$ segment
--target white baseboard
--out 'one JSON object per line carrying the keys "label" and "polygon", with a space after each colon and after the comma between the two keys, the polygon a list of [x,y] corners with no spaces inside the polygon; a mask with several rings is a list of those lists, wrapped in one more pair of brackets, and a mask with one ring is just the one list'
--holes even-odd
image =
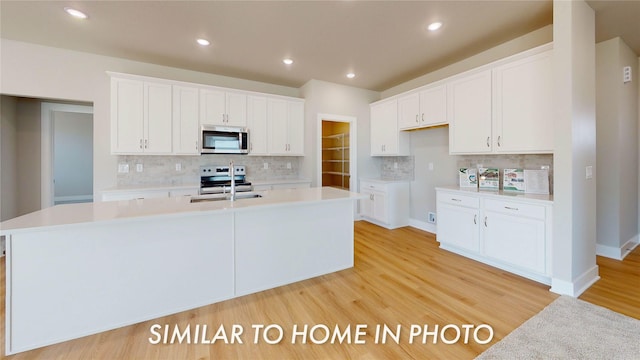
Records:
{"label": "white baseboard", "polygon": [[616,247],[599,244],[596,244],[596,253],[597,255],[618,260],[622,260],[638,245],[640,240],[639,235],[635,235],[634,237],[629,240],[622,246],[620,248]]}
{"label": "white baseboard", "polygon": [[435,234],[437,233],[437,228],[436,224],[429,223],[421,220],[413,219],[409,219],[409,226],[425,231]]}
{"label": "white baseboard", "polygon": [[550,291],[558,294],[571,296],[577,298],[600,278],[598,274],[598,266],[596,265],[572,281],[567,281],[555,278],[552,278]]}

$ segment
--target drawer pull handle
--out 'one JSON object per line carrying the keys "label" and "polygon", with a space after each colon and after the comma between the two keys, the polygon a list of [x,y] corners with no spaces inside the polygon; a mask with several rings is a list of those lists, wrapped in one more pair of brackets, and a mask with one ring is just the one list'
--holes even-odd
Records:
{"label": "drawer pull handle", "polygon": [[518,211],[519,209],[520,208],[514,207],[505,206],[504,208],[510,210]]}
{"label": "drawer pull handle", "polygon": [[474,224],[477,224],[477,214],[474,214]]}
{"label": "drawer pull handle", "polygon": [[487,216],[485,216],[484,220],[484,224],[486,228],[488,226],[487,223]]}
{"label": "drawer pull handle", "polygon": [[463,200],[455,198],[451,198],[452,201],[460,202]]}
{"label": "drawer pull handle", "polygon": [[490,147],[490,137],[487,137],[487,142],[486,140],[487,147]]}

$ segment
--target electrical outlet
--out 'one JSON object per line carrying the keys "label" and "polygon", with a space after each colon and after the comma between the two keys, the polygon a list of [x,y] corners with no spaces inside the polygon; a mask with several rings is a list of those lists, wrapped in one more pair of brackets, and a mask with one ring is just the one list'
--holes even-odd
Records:
{"label": "electrical outlet", "polygon": [[286,167],[287,169],[291,169],[292,167],[291,163],[289,162],[287,162]]}
{"label": "electrical outlet", "polygon": [[587,179],[592,179],[593,177],[593,170],[592,166],[586,166],[585,173],[586,180]]}
{"label": "electrical outlet", "polygon": [[550,166],[548,165],[543,165],[539,168],[541,168],[541,170],[545,170],[549,171],[550,170]]}
{"label": "electrical outlet", "polygon": [[268,164],[266,161],[264,164],[263,162],[263,167],[265,170],[269,168]]}
{"label": "electrical outlet", "polygon": [[175,166],[175,170],[178,172],[182,171],[182,167],[181,163],[176,163]]}
{"label": "electrical outlet", "polygon": [[428,162],[428,169],[429,171],[433,171],[434,169],[434,165],[431,161],[429,164]]}
{"label": "electrical outlet", "polygon": [[626,83],[631,82],[632,78],[632,71],[630,66],[627,66],[623,67],[623,83]]}
{"label": "electrical outlet", "polygon": [[428,222],[431,223],[435,224],[436,222],[436,214],[433,212],[429,212],[428,215]]}
{"label": "electrical outlet", "polygon": [[394,162],[394,169],[397,169],[398,167],[398,163],[396,162]]}
{"label": "electrical outlet", "polygon": [[139,172],[143,172],[143,164],[136,164],[136,171]]}
{"label": "electrical outlet", "polygon": [[128,173],[129,171],[129,165],[126,163],[121,163],[119,164],[118,165],[118,173]]}

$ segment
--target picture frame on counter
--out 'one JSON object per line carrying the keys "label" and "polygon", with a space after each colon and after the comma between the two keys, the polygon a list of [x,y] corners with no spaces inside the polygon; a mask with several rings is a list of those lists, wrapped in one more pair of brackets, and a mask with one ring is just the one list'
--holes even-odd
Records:
{"label": "picture frame on counter", "polygon": [[550,194],[549,177],[549,170],[524,170],[524,171],[525,193],[534,194]]}
{"label": "picture frame on counter", "polygon": [[478,170],[479,188],[482,190],[493,190],[498,191],[500,183],[499,178],[499,168],[489,168],[479,167]]}
{"label": "picture frame on counter", "polygon": [[517,168],[504,168],[503,171],[503,190],[510,192],[524,193],[526,188],[526,184],[524,176],[524,170]]}
{"label": "picture frame on counter", "polygon": [[475,168],[459,168],[459,186],[462,188],[477,188],[478,184],[477,169]]}

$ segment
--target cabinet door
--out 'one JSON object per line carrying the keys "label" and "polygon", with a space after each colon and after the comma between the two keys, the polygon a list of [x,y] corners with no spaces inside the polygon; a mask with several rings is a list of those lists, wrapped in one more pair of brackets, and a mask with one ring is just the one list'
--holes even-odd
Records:
{"label": "cabinet door", "polygon": [[200,89],[200,124],[215,125],[226,125],[226,99],[225,92],[211,89]]}
{"label": "cabinet door", "polygon": [[268,152],[267,143],[268,145],[267,118],[267,99],[264,97],[248,96],[247,101],[247,125],[249,129],[249,142],[250,144],[249,155],[266,155]]}
{"label": "cabinet door", "polygon": [[397,131],[397,118],[398,114],[397,105],[398,104],[397,100],[394,100],[371,105],[371,119],[370,123],[371,139],[371,155],[373,156],[386,155],[395,151],[397,152]]}
{"label": "cabinet door", "polygon": [[145,82],[144,87],[144,100],[145,106],[144,119],[145,129],[144,152],[156,154],[168,154],[172,152],[172,89],[171,85]]}
{"label": "cabinet door", "polygon": [[447,101],[448,105],[447,114],[449,122],[450,153],[486,153],[492,151],[492,133],[491,126],[492,122],[491,109],[492,105],[491,82],[491,69],[482,72],[464,77],[449,83],[447,87]]}
{"label": "cabinet door", "polygon": [[287,128],[288,122],[287,118],[288,114],[287,102],[285,100],[277,99],[268,99],[267,104],[267,114],[269,134],[268,143],[269,153],[273,155],[286,155],[288,147],[288,130]]}
{"label": "cabinet door", "polygon": [[288,154],[300,156],[304,155],[304,104],[301,102],[288,101],[288,123],[287,127],[288,143]]}
{"label": "cabinet door", "polygon": [[199,154],[198,142],[199,134],[199,92],[197,88],[174,86],[173,89],[173,153],[191,155]]}
{"label": "cabinet door", "polygon": [[400,130],[407,129],[417,128],[421,125],[419,116],[420,108],[420,95],[417,93],[413,93],[402,97],[398,99],[398,126]]}
{"label": "cabinet door", "polygon": [[245,94],[235,93],[226,93],[226,120],[225,125],[231,126],[246,127],[247,125],[247,97]]}
{"label": "cabinet door", "polygon": [[545,225],[544,220],[516,216],[490,211],[484,211],[482,223],[483,254],[494,259],[525,269],[545,274]]}
{"label": "cabinet door", "polygon": [[111,151],[114,153],[139,153],[143,152],[144,130],[144,91],[143,82],[134,80],[111,78],[111,127],[112,131],[111,140]]}
{"label": "cabinet door", "polygon": [[437,233],[437,240],[441,243],[474,252],[479,252],[479,210],[471,208],[464,207],[438,202],[437,207],[437,216],[438,220]]}
{"label": "cabinet door", "polygon": [[385,193],[377,192],[373,192],[373,218],[385,224],[389,223],[387,195]]}
{"label": "cabinet door", "polygon": [[420,126],[442,125],[447,123],[446,110],[447,105],[446,100],[446,85],[441,85],[427,90],[421,91],[419,95],[420,99]]}
{"label": "cabinet door", "polygon": [[359,200],[360,211],[360,215],[366,217],[372,218],[374,217],[373,194],[371,191],[364,189],[361,188],[360,192],[364,195],[367,195],[367,198]]}
{"label": "cabinet door", "polygon": [[493,71],[494,81],[494,122],[495,138],[494,149],[498,152],[528,152],[549,153],[553,151],[554,133],[553,127],[552,70],[552,51],[542,53],[498,67]]}

